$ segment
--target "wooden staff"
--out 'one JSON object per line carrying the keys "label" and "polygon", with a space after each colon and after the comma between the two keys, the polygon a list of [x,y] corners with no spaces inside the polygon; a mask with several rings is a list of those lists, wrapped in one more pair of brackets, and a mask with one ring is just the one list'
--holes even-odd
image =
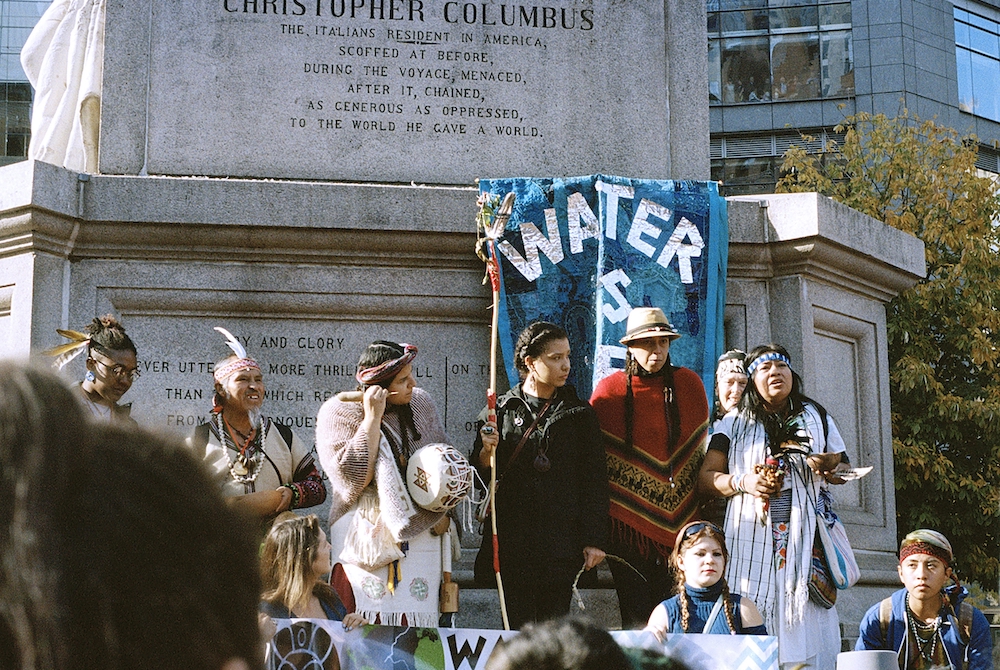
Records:
{"label": "wooden staff", "polygon": [[[496,244],[502,236],[511,213],[516,195],[511,191],[504,198],[499,208],[494,212],[490,206],[490,196],[482,203],[478,221],[482,228],[488,253],[486,259],[488,277],[491,283],[493,304],[491,331],[490,364],[490,383],[487,393],[487,420],[496,424],[496,407],[497,347],[499,338],[498,323],[500,292],[500,278]],[[490,455],[490,495],[493,565],[496,579],[504,629],[510,630],[500,569],[496,505],[496,449]]]}

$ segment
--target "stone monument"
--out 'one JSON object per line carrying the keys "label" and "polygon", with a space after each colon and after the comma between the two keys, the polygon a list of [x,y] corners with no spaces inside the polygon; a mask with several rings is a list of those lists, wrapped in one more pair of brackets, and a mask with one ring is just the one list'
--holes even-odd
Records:
{"label": "stone monument", "polygon": [[8,353],[28,353],[56,343],[55,327],[79,328],[100,312],[117,312],[138,344],[142,375],[127,396],[140,423],[184,431],[208,416],[212,362],[227,353],[211,327],[223,324],[262,362],[268,388],[264,411],[285,420],[309,440],[317,407],[334,391],[352,387],[357,354],[372,339],[387,338],[419,345],[415,375],[438,399],[455,444],[466,445],[487,384],[489,293],[480,285],[484,269],[474,254],[475,178],[527,174],[572,175],[606,170],[658,178],[707,178],[708,171],[703,2],[684,0],[676,3],[563,0],[545,5],[417,0],[185,0],[165,5],[147,0],[107,2],[100,123],[99,174],[79,174],[32,161],[7,168],[0,180],[8,253],[0,264],[10,298]]}
{"label": "stone monument", "polygon": [[[55,328],[80,328],[98,314],[118,313],[138,347],[142,374],[126,397],[143,425],[188,433],[211,409],[212,363],[229,352],[212,327],[225,326],[260,360],[268,388],[264,409],[311,441],[317,407],[333,392],[351,387],[358,354],[371,339],[390,339],[419,345],[414,374],[437,400],[453,443],[467,448],[487,384],[489,297],[474,250],[475,178],[612,174],[649,178],[706,179],[709,175],[705,2],[701,0],[551,0],[545,4],[425,0],[107,0],[97,172],[88,175],[32,160],[0,169],[0,354],[26,356],[61,342]],[[727,325],[728,345],[747,347],[776,338],[801,358],[810,387],[844,426],[852,458],[878,466],[844,513],[870,586],[888,585],[894,523],[883,302],[924,274],[921,245],[882,225],[814,195],[731,204],[733,218]],[[67,373],[82,378],[82,361]]]}

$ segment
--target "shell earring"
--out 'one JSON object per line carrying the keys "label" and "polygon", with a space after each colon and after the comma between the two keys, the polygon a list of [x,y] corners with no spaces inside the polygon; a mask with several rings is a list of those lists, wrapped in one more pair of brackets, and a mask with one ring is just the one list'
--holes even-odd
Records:
{"label": "shell earring", "polygon": [[96,377],[92,371],[88,370],[86,373],[85,377],[85,381],[90,382],[92,383],[96,381]]}

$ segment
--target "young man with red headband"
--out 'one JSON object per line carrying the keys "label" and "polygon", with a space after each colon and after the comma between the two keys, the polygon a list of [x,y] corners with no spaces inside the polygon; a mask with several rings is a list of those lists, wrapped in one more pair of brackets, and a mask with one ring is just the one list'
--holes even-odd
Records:
{"label": "young man with red headband", "polygon": [[[942,668],[958,670],[992,670],[992,644],[988,621],[980,610],[963,601],[969,592],[954,578],[952,568],[953,553],[949,541],[938,531],[922,529],[909,533],[903,540],[900,547],[899,576],[905,587],[868,610],[860,626],[860,635],[855,650],[889,650],[898,652],[900,670],[928,670]],[[954,584],[946,586],[949,580],[954,580]]]}

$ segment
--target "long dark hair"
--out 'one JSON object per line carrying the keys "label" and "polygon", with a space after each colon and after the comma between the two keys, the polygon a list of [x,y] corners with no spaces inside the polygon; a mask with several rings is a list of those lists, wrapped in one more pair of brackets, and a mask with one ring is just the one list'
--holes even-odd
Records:
{"label": "long dark hair", "polygon": [[[768,411],[754,381],[754,377],[751,374],[738,407],[741,414],[762,424],[768,439],[768,444],[776,446],[780,444],[783,438],[778,437],[781,433],[784,418]],[[794,415],[802,410],[806,402],[812,404],[823,419],[825,425],[827,411],[820,403],[803,392],[803,379],[789,366],[792,378],[792,389],[788,397],[789,405],[789,415]],[[772,343],[756,347],[748,353],[745,359],[748,367],[760,356],[769,353],[777,353],[791,360],[787,350],[781,345]]]}
{"label": "long dark hair", "polygon": [[670,357],[668,352],[665,364],[658,373],[650,373],[640,366],[632,354],[629,348],[626,353],[625,371],[626,377],[626,393],[624,399],[624,408],[625,433],[624,440],[626,449],[631,449],[633,445],[634,407],[634,395],[632,387],[632,377],[636,375],[643,377],[662,377],[667,395],[665,410],[668,414],[669,442],[669,453],[673,453],[677,446],[680,436],[680,414],[675,392],[674,375],[674,368],[671,364]]}
{"label": "long dark hair", "polygon": [[[397,359],[403,356],[405,352],[404,347],[394,342],[381,340],[372,342],[362,353],[359,359],[357,370],[363,370],[378,366],[385,362]],[[401,456],[408,454],[412,436],[412,440],[421,440],[421,435],[415,425],[412,408],[409,403],[405,405],[394,405],[387,402],[386,411],[396,413],[399,417],[402,434]],[[388,389],[394,378],[389,378],[374,384]],[[365,391],[371,385],[359,384],[359,390]],[[395,447],[392,442],[387,436],[391,446]]]}
{"label": "long dark hair", "polygon": [[522,331],[516,341],[514,361],[516,368],[523,378],[529,373],[525,359],[529,357],[536,358],[542,355],[550,342],[568,338],[567,332],[562,328],[552,323],[543,321],[538,321],[531,324]]}
{"label": "long dark hair", "polygon": [[[750,375],[745,389],[739,404],[740,411],[759,421],[763,421],[770,414],[765,407],[765,403],[756,386],[754,379],[754,375]],[[789,395],[790,408],[794,410],[801,407],[806,400],[814,402],[803,393],[803,380],[789,365],[792,377],[792,389]],[[777,353],[791,360],[787,350],[781,345],[771,343],[764,345],[757,346],[748,353],[745,359],[748,367],[759,357],[768,353]]]}

